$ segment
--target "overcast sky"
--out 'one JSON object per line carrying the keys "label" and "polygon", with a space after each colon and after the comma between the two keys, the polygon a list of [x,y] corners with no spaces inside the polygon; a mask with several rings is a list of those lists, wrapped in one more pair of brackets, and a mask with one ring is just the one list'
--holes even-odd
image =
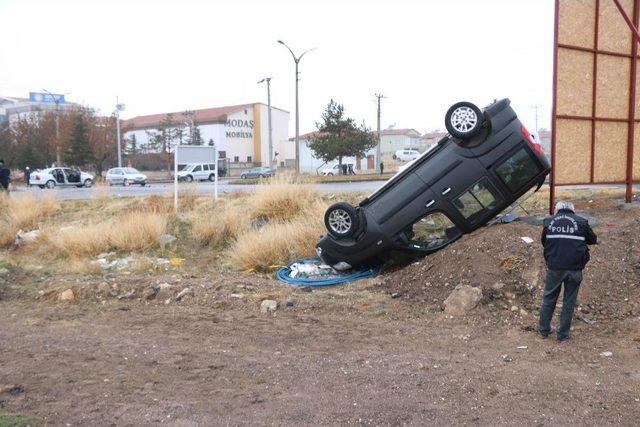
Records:
{"label": "overcast sky", "polygon": [[291,111],[290,134],[294,135],[294,64],[289,52],[275,41],[282,38],[297,53],[317,47],[300,61],[300,134],[313,130],[330,97],[344,104],[347,114],[375,129],[376,123],[375,92],[384,93],[382,126],[411,127],[423,132],[443,127],[443,114],[451,103],[466,99],[483,106],[495,98],[508,97],[527,126],[534,128],[534,105],[541,105],[539,121],[541,127],[550,123],[553,27],[553,0],[505,0],[341,1],[327,0],[251,1],[247,0],[201,1],[130,1],[110,0],[60,1],[0,0],[0,19],[4,44],[0,50],[0,96],[28,96],[28,91],[70,92],[67,99],[91,106],[106,114],[113,110],[117,94],[127,108],[122,117],[266,101],[266,86],[255,84],[261,77],[272,76],[272,106]]}

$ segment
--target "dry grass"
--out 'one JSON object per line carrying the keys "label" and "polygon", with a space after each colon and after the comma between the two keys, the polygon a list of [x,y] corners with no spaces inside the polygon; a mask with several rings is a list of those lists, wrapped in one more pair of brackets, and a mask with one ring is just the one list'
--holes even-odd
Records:
{"label": "dry grass", "polygon": [[219,248],[225,248],[250,227],[250,220],[249,213],[244,205],[244,201],[240,200],[235,202],[222,202],[211,211],[200,211],[195,213],[191,232],[193,237],[201,244]]}
{"label": "dry grass", "polygon": [[250,196],[249,200],[252,218],[268,218],[271,220],[290,220],[296,217],[308,206],[310,201],[319,198],[318,192],[306,186],[283,182],[276,181],[260,187],[255,193]]}
{"label": "dry grass", "polygon": [[21,229],[32,229],[39,223],[60,209],[60,203],[55,197],[48,195],[42,198],[38,199],[32,196],[12,197],[4,194],[0,194],[0,246],[5,247],[11,245],[14,241],[16,233]]}
{"label": "dry grass", "polygon": [[255,271],[271,271],[297,258],[315,255],[315,246],[324,229],[323,220],[323,215],[327,205],[321,200],[307,200],[308,207],[299,212],[297,217],[289,221],[271,223],[258,230],[250,230],[239,236],[236,242],[230,249],[229,253],[232,264],[239,269]]}
{"label": "dry grass", "polygon": [[90,257],[111,250],[136,251],[146,250],[155,244],[159,236],[165,233],[168,222],[167,215],[154,213],[133,212],[119,217],[98,223],[63,227],[55,230],[50,229],[45,232],[46,242],[58,253],[62,256],[76,258]]}

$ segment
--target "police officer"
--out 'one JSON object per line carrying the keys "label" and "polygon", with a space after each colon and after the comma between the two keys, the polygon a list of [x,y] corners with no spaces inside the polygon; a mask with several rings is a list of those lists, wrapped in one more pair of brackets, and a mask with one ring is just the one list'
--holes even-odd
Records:
{"label": "police officer", "polygon": [[8,192],[9,190],[9,186],[11,182],[11,176],[10,178],[11,173],[9,168],[5,166],[4,160],[0,158],[0,191],[4,191]]}
{"label": "police officer", "polygon": [[573,204],[569,202],[557,202],[555,215],[545,219],[541,239],[544,249],[544,255],[547,265],[547,276],[540,313],[539,332],[542,337],[547,337],[551,332],[550,324],[561,288],[564,283],[563,303],[557,335],[558,342],[570,339],[570,328],[579,288],[582,278],[582,271],[589,260],[589,249],[587,245],[597,244],[597,236],[592,230],[587,220],[575,214]]}

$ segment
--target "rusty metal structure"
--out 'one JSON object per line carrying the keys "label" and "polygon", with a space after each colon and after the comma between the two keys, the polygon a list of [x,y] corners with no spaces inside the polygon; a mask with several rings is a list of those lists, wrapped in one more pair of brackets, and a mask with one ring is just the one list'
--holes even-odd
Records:
{"label": "rusty metal structure", "polygon": [[638,58],[640,0],[555,0],[552,126],[552,168],[550,180],[550,211],[555,203],[555,191],[557,186],[583,184],[626,184],[625,200],[631,202],[634,182],[640,181],[640,142],[635,141],[640,138],[640,100],[637,95],[638,77]]}

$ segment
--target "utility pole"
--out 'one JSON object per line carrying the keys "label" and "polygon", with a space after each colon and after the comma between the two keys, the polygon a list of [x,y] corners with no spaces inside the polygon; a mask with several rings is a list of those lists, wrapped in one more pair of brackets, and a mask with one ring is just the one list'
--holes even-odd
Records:
{"label": "utility pole", "polygon": [[[45,89],[41,89],[46,93],[50,95],[53,100],[55,104],[55,120],[56,142],[56,166],[61,166],[61,159],[59,135],[59,104],[62,98],[62,95],[55,95]],[[63,94],[67,95],[68,93]]]}
{"label": "utility pole", "polygon": [[378,143],[376,149],[376,163],[377,161],[376,169],[379,169],[382,162],[381,155],[381,99],[386,97],[381,94],[374,94],[377,99],[377,125]]}
{"label": "utility pole", "polygon": [[539,130],[538,121],[538,111],[542,106],[543,105],[536,104],[531,107],[534,108],[535,114],[535,130],[536,134]]}
{"label": "utility pole", "polygon": [[300,56],[296,57],[291,48],[287,45],[281,40],[276,41],[286,47],[290,52],[292,56],[295,63],[295,121],[295,153],[296,173],[300,172],[299,140],[299,99],[298,95],[299,77],[298,65],[303,56],[307,53],[311,51],[317,49],[315,48],[309,49],[303,52]]}
{"label": "utility pole", "polygon": [[[266,82],[267,86],[268,106],[268,120],[269,142],[269,161],[268,165],[271,169],[273,162],[273,152],[272,129],[272,118],[270,90],[270,86],[271,76],[263,79],[259,81],[258,80],[258,84]],[[298,158],[298,155],[295,156]]]}
{"label": "utility pole", "polygon": [[125,110],[125,105],[118,103],[118,97],[116,97],[116,112],[115,110],[116,117],[117,149],[117,153],[118,167],[122,167],[121,142],[120,127],[119,116],[119,112]]}

